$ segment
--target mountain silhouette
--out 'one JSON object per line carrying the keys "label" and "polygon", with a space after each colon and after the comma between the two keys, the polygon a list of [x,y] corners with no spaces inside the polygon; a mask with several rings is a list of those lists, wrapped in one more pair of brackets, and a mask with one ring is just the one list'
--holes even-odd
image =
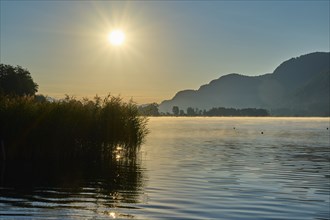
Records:
{"label": "mountain silhouette", "polygon": [[295,116],[330,116],[329,103],[330,97],[329,93],[330,75],[330,52],[316,52],[289,59],[281,64],[271,73],[258,76],[247,76],[235,73],[225,75],[210,82],[209,84],[203,85],[197,90],[186,90],[180,91],[170,100],[165,100],[160,104],[159,109],[162,112],[171,112],[174,105],[185,110],[189,107],[208,110],[213,107],[240,108],[263,108],[269,110],[271,115]]}

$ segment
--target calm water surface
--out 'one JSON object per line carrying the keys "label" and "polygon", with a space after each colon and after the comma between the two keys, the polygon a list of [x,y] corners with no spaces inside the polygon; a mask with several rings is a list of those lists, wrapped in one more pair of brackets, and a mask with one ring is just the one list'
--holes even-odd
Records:
{"label": "calm water surface", "polygon": [[113,218],[134,219],[330,219],[330,149],[329,118],[151,118],[149,122],[150,133],[136,160],[126,160],[120,157],[120,151],[115,162],[102,167],[79,164],[68,167],[56,167],[44,169],[31,167],[27,164],[22,169],[13,169],[10,164],[1,169],[0,219],[109,219]]}

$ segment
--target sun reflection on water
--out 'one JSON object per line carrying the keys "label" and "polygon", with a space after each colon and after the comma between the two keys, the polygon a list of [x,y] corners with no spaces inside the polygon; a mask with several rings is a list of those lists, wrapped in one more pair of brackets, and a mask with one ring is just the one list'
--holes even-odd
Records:
{"label": "sun reflection on water", "polygon": [[116,217],[116,216],[115,212],[110,212],[109,215],[110,217],[115,219]]}
{"label": "sun reflection on water", "polygon": [[121,158],[122,160],[123,148],[119,146],[118,146],[117,146],[114,151],[115,158],[118,162]]}

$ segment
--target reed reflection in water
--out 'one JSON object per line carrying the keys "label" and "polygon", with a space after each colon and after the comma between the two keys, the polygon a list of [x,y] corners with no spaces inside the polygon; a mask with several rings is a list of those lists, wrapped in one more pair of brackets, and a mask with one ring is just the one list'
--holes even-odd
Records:
{"label": "reed reflection in water", "polygon": [[7,161],[2,170],[0,202],[0,219],[86,219],[95,218],[99,219],[120,218],[134,218],[130,211],[137,208],[130,204],[142,203],[146,200],[143,193],[144,183],[144,171],[141,167],[141,157],[138,156],[129,158],[122,156],[119,151],[111,161],[103,162],[89,161],[91,162],[75,162],[55,163],[37,162],[31,163],[31,161]]}

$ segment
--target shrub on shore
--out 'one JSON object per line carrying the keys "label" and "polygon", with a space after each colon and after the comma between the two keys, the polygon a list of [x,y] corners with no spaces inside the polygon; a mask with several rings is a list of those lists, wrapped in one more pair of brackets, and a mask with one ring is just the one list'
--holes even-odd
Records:
{"label": "shrub on shore", "polygon": [[4,142],[6,158],[11,159],[55,159],[60,160],[69,159],[106,159],[111,158],[115,149],[119,146],[127,153],[135,153],[148,131],[146,127],[147,118],[139,116],[137,106],[132,102],[124,103],[120,97],[108,96],[103,99],[97,96],[93,100],[85,99],[81,101],[67,96],[65,99],[58,101],[38,101],[32,96],[20,97],[0,96],[0,134]]}

